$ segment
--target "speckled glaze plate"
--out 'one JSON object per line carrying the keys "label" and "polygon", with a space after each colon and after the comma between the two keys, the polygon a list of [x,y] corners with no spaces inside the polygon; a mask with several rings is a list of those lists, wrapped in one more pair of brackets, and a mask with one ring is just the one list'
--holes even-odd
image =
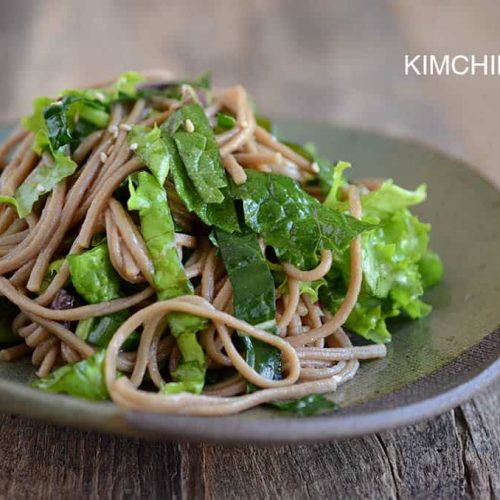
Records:
{"label": "speckled glaze plate", "polygon": [[[413,187],[423,182],[428,185],[429,200],[416,210],[423,219],[432,223],[431,247],[443,257],[445,265],[445,280],[429,292],[425,299],[435,307],[433,313],[422,321],[402,322],[393,327],[393,341],[388,350],[388,358],[363,363],[357,376],[340,388],[334,397],[342,409],[332,414],[306,418],[284,417],[263,409],[256,409],[237,416],[210,418],[172,416],[126,411],[109,403],[93,403],[61,395],[48,394],[32,389],[29,384],[35,375],[28,362],[0,363],[0,410],[46,420],[51,422],[108,432],[158,437],[174,440],[197,440],[223,442],[259,442],[263,443],[316,441],[350,437],[412,423],[448,410],[474,394],[500,375],[500,193],[462,162],[421,144],[361,130],[350,130],[320,123],[283,121],[278,124],[282,136],[301,142],[313,140],[325,155],[333,159],[346,159],[353,163],[355,177],[391,177],[402,186]],[[0,128],[0,139],[9,130]]]}

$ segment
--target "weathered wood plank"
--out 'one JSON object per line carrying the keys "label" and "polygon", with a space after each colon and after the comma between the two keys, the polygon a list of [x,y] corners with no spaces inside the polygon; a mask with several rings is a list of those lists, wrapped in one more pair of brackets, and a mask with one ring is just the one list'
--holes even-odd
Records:
{"label": "weathered wood plank", "polygon": [[43,498],[97,498],[180,498],[180,451],[176,444],[121,438],[48,425],[27,419],[0,414],[0,498],[18,499]]}

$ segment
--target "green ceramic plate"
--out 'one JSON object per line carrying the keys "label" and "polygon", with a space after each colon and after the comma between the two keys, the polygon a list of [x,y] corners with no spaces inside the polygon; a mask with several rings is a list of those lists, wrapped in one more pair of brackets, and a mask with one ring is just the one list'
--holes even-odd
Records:
{"label": "green ceramic plate", "polygon": [[[431,245],[443,258],[446,271],[444,282],[430,291],[426,298],[434,307],[433,313],[423,321],[401,323],[396,327],[386,359],[363,363],[358,375],[334,395],[343,408],[334,414],[307,418],[286,418],[262,409],[253,410],[238,416],[219,418],[178,417],[125,411],[109,403],[92,403],[65,396],[42,393],[28,386],[34,375],[32,367],[26,362],[0,363],[0,409],[54,422],[104,431],[179,439],[208,440],[222,442],[266,442],[322,440],[353,436],[406,424],[437,414],[455,406],[494,379],[500,372],[500,335],[498,329],[500,318],[500,193],[461,162],[415,142],[388,137],[365,131],[349,130],[325,124],[285,121],[278,125],[283,136],[301,142],[313,140],[325,155],[333,159],[345,159],[354,163],[353,175],[357,177],[392,177],[397,183],[411,188],[423,182],[428,185],[429,201],[417,209],[419,216],[433,225]],[[0,128],[0,136],[8,131]]]}

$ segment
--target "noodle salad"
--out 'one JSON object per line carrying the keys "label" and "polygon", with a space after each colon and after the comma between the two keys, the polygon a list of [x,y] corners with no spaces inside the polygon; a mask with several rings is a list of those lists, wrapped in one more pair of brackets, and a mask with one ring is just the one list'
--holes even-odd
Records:
{"label": "noodle salad", "polygon": [[58,98],[36,98],[32,115],[24,119],[0,147],[0,360],[11,361],[29,356],[37,368],[35,388],[95,400],[110,399],[122,407],[164,413],[214,416],[232,414],[263,404],[299,415],[310,415],[336,407],[326,395],[355,376],[361,360],[385,357],[391,318],[402,316],[413,321],[430,313],[431,307],[421,300],[424,290],[440,281],[443,270],[439,257],[428,249],[430,225],[420,221],[408,208],[426,200],[425,185],[409,191],[388,180],[368,179],[348,182],[349,163],[324,159],[312,144],[301,145],[283,141],[268,118],[259,114],[243,86],[212,88],[208,74],[193,81],[171,81],[160,73],[125,73],[113,81],[89,88],[63,91]]}

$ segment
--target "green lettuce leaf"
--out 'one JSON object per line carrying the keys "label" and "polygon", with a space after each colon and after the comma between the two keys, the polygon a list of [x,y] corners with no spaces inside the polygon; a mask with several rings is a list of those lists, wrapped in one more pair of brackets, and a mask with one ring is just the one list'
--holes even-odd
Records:
{"label": "green lettuce leaf", "polygon": [[[176,251],[174,223],[168,206],[166,191],[159,183],[155,177],[147,172],[139,172],[129,178],[130,197],[128,203],[128,209],[139,211],[142,234],[154,266],[153,278],[158,300],[165,300],[193,293],[193,288]],[[206,320],[192,315],[181,313],[171,313],[167,317],[171,333],[176,339],[181,356],[181,360],[177,369],[172,375],[176,382],[163,386],[162,391],[166,393],[179,392],[185,390],[198,393],[203,389],[206,368],[204,352],[195,334],[206,326]]]}
{"label": "green lettuce leaf", "polygon": [[243,201],[244,218],[247,225],[258,234],[262,235],[267,244],[273,247],[277,255],[282,261],[291,263],[303,269],[313,268],[319,261],[319,253],[321,249],[330,249],[337,253],[345,249],[350,241],[365,230],[371,228],[370,224],[364,223],[325,206],[302,190],[296,182],[285,176],[248,170],[246,183],[240,186],[231,186],[234,197]]}
{"label": "green lettuce leaf", "polygon": [[170,152],[162,138],[160,129],[156,126],[152,129],[143,126],[135,125],[128,134],[127,138],[129,145],[136,144],[135,154],[139,156],[156,178],[161,185],[165,183],[173,160],[170,156]]}
{"label": "green lettuce leaf", "polygon": [[129,178],[130,197],[128,203],[128,210],[133,211],[139,211],[141,226],[141,231],[154,267],[153,278],[159,301],[181,295],[192,294],[193,290],[192,286],[179,259],[175,244],[175,232],[173,220],[167,202],[167,195],[165,190],[152,175],[146,172],[139,172]]}
{"label": "green lettuce leaf", "polygon": [[421,276],[423,287],[426,288],[433,286],[441,281],[444,273],[444,270],[442,262],[439,256],[435,253],[429,250],[427,250],[418,262],[418,269]]}
{"label": "green lettuce leaf", "polygon": [[45,391],[55,393],[65,393],[73,396],[96,401],[108,399],[108,391],[105,383],[104,370],[104,366],[106,351],[102,349],[90,357],[74,364],[65,365],[53,372],[49,375],[34,382],[32,386]]}
{"label": "green lettuce leaf", "polygon": [[[421,300],[425,288],[440,281],[443,271],[441,261],[437,255],[428,251],[430,225],[422,222],[410,212],[409,207],[424,201],[426,196],[426,189],[423,185],[412,191],[401,188],[390,180],[383,183],[380,189],[361,195],[361,202],[364,219],[377,223],[375,228],[361,235],[363,258],[362,262],[363,278],[362,290],[358,302],[345,324],[348,329],[374,342],[389,342],[391,336],[386,324],[386,319],[403,315],[413,319],[424,317],[432,308]],[[343,300],[349,278],[349,252],[345,251],[335,256],[333,268],[327,276],[328,286],[320,290],[320,299],[333,313],[339,308]],[[347,203],[339,200],[333,186],[325,203],[347,211]],[[333,173],[338,183],[342,184],[342,170],[338,169]]]}
{"label": "green lettuce leaf", "polygon": [[[68,256],[71,282],[78,293],[90,304],[96,304],[117,299],[122,296],[119,278],[110,261],[109,251],[105,240],[91,249],[78,255]],[[106,347],[114,334],[121,325],[130,315],[129,310],[122,310],[105,316],[90,318],[79,321],[77,326],[76,333],[81,339],[99,347]],[[125,344],[124,349],[129,345]]]}
{"label": "green lettuce leaf", "polygon": [[112,265],[110,260],[108,248],[105,241],[91,249],[78,255],[71,255],[67,258],[69,266],[71,281],[77,292],[90,304],[95,304],[119,298],[121,295],[119,278]]}

